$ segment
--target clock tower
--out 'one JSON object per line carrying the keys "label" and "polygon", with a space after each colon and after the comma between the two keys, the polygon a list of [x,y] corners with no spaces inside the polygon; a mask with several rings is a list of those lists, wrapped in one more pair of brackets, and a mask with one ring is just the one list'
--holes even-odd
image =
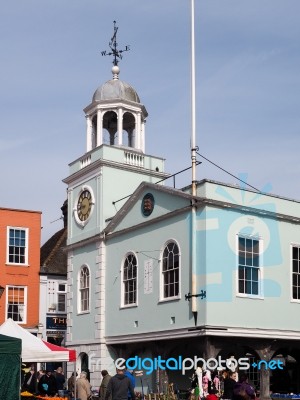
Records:
{"label": "clock tower", "polygon": [[[169,175],[164,172],[164,159],[146,154],[145,147],[145,125],[148,114],[135,89],[127,83],[119,79],[120,71],[117,60],[120,55],[114,43],[111,47],[115,59],[112,69],[112,78],[97,88],[92,97],[91,103],[84,109],[86,121],[86,150],[82,156],[69,164],[69,176],[63,180],[67,184],[68,198],[68,234],[67,243],[68,265],[68,300],[67,304],[68,316],[66,343],[76,350],[78,357],[76,367],[77,371],[86,369],[89,362],[96,360],[97,368],[91,378],[94,386],[101,380],[100,366],[109,368],[112,357],[105,343],[105,324],[106,318],[105,295],[107,262],[106,257],[106,247],[104,230],[111,220],[142,182],[163,182]],[[116,38],[116,29],[112,40]]]}
{"label": "clock tower", "polygon": [[70,164],[70,174],[64,181],[68,186],[68,244],[73,244],[100,234],[107,224],[141,182],[145,181],[154,183],[160,181],[169,175],[164,173],[164,159],[145,154],[145,125],[148,114],[135,89],[127,83],[119,79],[120,69],[116,64],[112,68],[113,78],[97,88],[92,97],[92,101],[84,110],[86,121],[86,151],[81,157]]}

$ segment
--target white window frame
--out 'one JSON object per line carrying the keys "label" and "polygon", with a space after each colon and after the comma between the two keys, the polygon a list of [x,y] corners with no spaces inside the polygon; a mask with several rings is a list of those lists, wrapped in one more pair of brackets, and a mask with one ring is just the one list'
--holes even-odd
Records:
{"label": "white window frame", "polygon": [[[131,251],[127,252],[122,261],[121,270],[121,303],[120,307],[123,308],[127,308],[134,307],[138,306],[138,269],[139,271],[138,264],[138,258],[135,252]],[[125,260],[131,255],[135,256],[136,262],[136,279],[135,277],[136,285],[135,291],[136,293],[136,299],[135,303],[125,304],[125,291],[124,272]]]}
{"label": "white window frame", "polygon": [[5,320],[9,319],[8,318],[8,310],[9,306],[8,301],[9,293],[9,289],[13,288],[14,289],[24,289],[24,312],[23,321],[14,321],[20,325],[28,323],[27,322],[27,286],[15,285],[6,285],[6,291],[5,289],[6,294],[5,313]]}
{"label": "white window frame", "polygon": [[[21,266],[28,266],[28,258],[29,238],[29,229],[25,227],[9,226],[7,226],[7,234],[6,253],[6,265]],[[10,230],[16,230],[25,231],[25,252],[24,256],[25,258],[24,263],[10,262],[9,259],[10,236]]]}
{"label": "white window frame", "polygon": [[[66,314],[67,310],[67,282],[59,282],[58,280],[57,285],[57,307],[56,312],[59,313]],[[59,295],[64,295],[65,301],[64,300],[65,307],[64,311],[59,310]],[[65,286],[65,290],[64,291],[60,291],[59,288],[60,285],[64,285]]]}
{"label": "white window frame", "polygon": [[[237,297],[257,299],[264,299],[263,284],[263,247],[264,243],[262,237],[255,235],[246,235],[239,232],[236,236],[236,295]],[[256,240],[259,242],[258,263],[258,294],[254,294],[242,293],[239,292],[239,237],[247,239]],[[253,265],[248,267],[255,268]]]}
{"label": "white window frame", "polygon": [[[169,239],[169,240],[165,242],[161,250],[160,261],[160,297],[159,301],[162,302],[177,300],[181,298],[181,259],[182,258],[181,251],[179,244],[176,239]],[[164,282],[163,261],[163,254],[166,247],[173,242],[178,248],[179,265],[178,268],[178,294],[174,296],[166,297],[164,295]]]}
{"label": "white window frame", "polygon": [[[90,313],[91,309],[91,271],[88,265],[87,264],[83,264],[80,268],[78,273],[77,292],[78,296],[77,297],[78,301],[77,302],[77,306],[78,314],[83,314]],[[87,290],[88,288],[88,307],[86,310],[82,310],[82,298],[81,293],[82,295],[81,280],[81,271],[85,268],[87,269],[89,274],[88,285]]]}
{"label": "white window frame", "polygon": [[[299,248],[299,252],[300,250],[300,244],[298,243],[291,243],[290,248],[290,301],[294,303],[300,303],[300,298],[298,299],[294,299],[293,296],[293,273],[294,275],[293,268],[293,248],[295,247]],[[300,270],[299,272],[299,280],[300,278]],[[300,260],[300,255],[299,257],[299,262]]]}

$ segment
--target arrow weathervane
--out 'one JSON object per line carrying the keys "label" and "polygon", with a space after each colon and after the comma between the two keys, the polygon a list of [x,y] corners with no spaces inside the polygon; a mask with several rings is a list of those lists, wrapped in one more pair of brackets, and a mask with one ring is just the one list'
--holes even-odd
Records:
{"label": "arrow weathervane", "polygon": [[119,61],[118,59],[122,59],[122,53],[130,50],[129,45],[125,46],[125,49],[123,50],[118,50],[117,47],[118,46],[117,39],[116,40],[117,35],[118,27],[116,27],[116,21],[113,21],[114,25],[114,33],[109,43],[109,46],[111,50],[110,52],[104,51],[101,52],[102,56],[108,56],[113,55],[114,58],[113,63],[116,67],[117,66]]}

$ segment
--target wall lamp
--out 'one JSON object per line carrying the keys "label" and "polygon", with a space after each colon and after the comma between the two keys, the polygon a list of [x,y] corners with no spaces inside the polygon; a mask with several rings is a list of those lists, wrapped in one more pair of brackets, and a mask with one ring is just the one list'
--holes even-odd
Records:
{"label": "wall lamp", "polygon": [[5,288],[1,286],[0,287],[0,298],[1,298],[5,290]]}

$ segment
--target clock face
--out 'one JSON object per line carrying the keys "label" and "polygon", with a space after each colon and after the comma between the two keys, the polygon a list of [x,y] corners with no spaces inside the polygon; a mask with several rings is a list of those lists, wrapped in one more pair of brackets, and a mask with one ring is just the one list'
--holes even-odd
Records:
{"label": "clock face", "polygon": [[80,221],[85,221],[89,218],[91,211],[93,202],[92,200],[92,196],[89,190],[85,189],[81,193],[78,200],[77,207],[77,214]]}

